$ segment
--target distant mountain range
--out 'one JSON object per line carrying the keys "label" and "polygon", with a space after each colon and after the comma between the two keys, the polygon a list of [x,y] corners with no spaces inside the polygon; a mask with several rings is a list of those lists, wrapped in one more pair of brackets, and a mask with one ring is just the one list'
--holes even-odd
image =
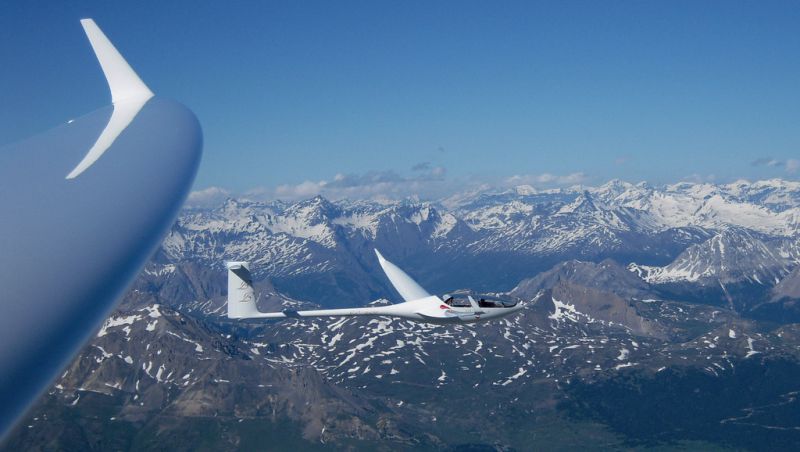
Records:
{"label": "distant mountain range", "polygon": [[504,192],[487,191],[455,196],[436,203],[330,202],[320,197],[292,204],[229,200],[219,208],[186,211],[165,241],[158,261],[168,264],[190,262],[221,270],[224,260],[241,259],[251,261],[258,276],[271,279],[281,292],[332,307],[367,302],[393,293],[378,270],[372,249],[377,248],[406,268],[425,286],[439,292],[463,288],[485,291],[509,291],[520,281],[566,260],[577,259],[598,262],[608,258],[629,267],[651,284],[698,284],[723,290],[719,285],[753,285],[772,288],[800,262],[800,246],[797,242],[800,213],[800,183],[778,180],[718,185],[684,183],[657,188],[642,183],[635,185],[615,180],[596,188],[578,188],[538,191],[526,185]]}
{"label": "distant mountain range", "polygon": [[[217,208],[186,210],[121,306],[8,442],[8,448],[157,449],[344,449],[519,450],[563,448],[677,448],[788,449],[800,447],[800,265],[800,182],[772,180],[721,185],[684,183],[663,187],[612,181],[601,186],[540,191],[524,185],[508,191],[473,192],[432,203],[307,200],[295,203],[229,200]],[[229,321],[224,317],[225,259],[252,261],[262,310],[304,306],[350,306],[399,300],[374,261],[375,247],[437,294],[463,289],[506,293],[526,303],[520,315],[493,323],[452,327],[425,325],[390,319],[320,319],[274,323]]]}

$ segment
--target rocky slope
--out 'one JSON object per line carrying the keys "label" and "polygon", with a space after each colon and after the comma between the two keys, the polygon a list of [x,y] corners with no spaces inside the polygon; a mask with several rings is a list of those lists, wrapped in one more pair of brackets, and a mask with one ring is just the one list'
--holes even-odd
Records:
{"label": "rocky slope", "polygon": [[[783,392],[768,391],[701,417],[704,428],[691,437],[693,447],[728,444],[717,436],[740,430],[748,409],[782,403],[784,395],[800,389],[795,380],[800,330],[794,324],[771,329],[728,310],[706,305],[654,298],[652,286],[612,260],[596,264],[571,260],[518,284],[512,295],[522,298],[525,308],[519,315],[488,324],[447,327],[383,318],[285,320],[281,322],[231,322],[219,315],[219,297],[171,305],[152,304],[161,293],[214,294],[218,289],[192,284],[191,269],[176,268],[166,273],[148,269],[126,299],[121,311],[113,315],[9,442],[7,447],[108,448],[159,448],[270,449],[327,447],[437,449],[458,446],[525,449],[530,443],[548,447],[592,447],[591,437],[619,448],[631,439],[650,441],[670,438],[671,417],[662,419],[662,428],[631,432],[606,396],[638,381],[671,384],[679,397],[696,381],[743,385],[740,375],[765,369]],[[769,433],[777,425],[795,429],[791,399],[786,414],[746,422],[749,428]],[[276,309],[301,303],[277,294],[269,284],[261,284],[263,309]],[[579,429],[580,436],[551,437],[554,432]],[[275,447],[264,447],[257,437],[269,434]],[[658,396],[654,385],[639,397]],[[741,438],[730,445],[752,446]]]}

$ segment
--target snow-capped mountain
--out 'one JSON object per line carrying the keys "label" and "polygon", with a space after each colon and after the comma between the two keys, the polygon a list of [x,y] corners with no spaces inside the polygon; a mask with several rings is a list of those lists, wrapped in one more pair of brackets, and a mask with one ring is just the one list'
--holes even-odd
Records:
{"label": "snow-capped mountain", "polygon": [[[611,258],[623,263],[636,262],[638,266],[664,267],[648,269],[645,276],[655,282],[680,280],[695,281],[708,272],[712,254],[724,260],[716,270],[725,271],[722,281],[745,277],[765,284],[782,276],[796,262],[798,227],[800,215],[800,183],[776,180],[718,185],[683,183],[660,187],[613,180],[601,186],[539,191],[527,186],[510,190],[473,192],[437,202],[404,201],[392,203],[330,201],[319,197],[291,204],[276,202],[265,203],[230,199],[218,208],[186,210],[163,244],[161,256],[165,264],[190,261],[221,270],[223,260],[250,260],[258,277],[270,277],[278,288],[293,296],[333,305],[345,305],[345,299],[371,300],[392,293],[377,270],[371,248],[378,248],[408,269],[433,291],[469,287],[480,290],[510,290],[519,280],[562,261],[576,258],[595,261]],[[735,248],[747,244],[764,256],[756,258],[743,247],[738,255]]]}
{"label": "snow-capped mountain", "polygon": [[743,282],[765,285],[777,284],[797,262],[780,252],[780,243],[776,244],[760,239],[752,232],[745,229],[732,228],[721,231],[704,242],[690,246],[671,263],[663,267],[654,267],[631,265],[631,270],[637,273],[647,281],[655,284],[684,281],[708,285],[713,285]]}
{"label": "snow-capped mountain", "polygon": [[776,179],[756,182],[739,181],[724,185],[680,183],[660,188],[654,188],[644,184],[633,185],[619,181],[612,181],[591,191],[608,202],[647,212],[654,224],[660,227],[677,227],[696,226],[708,229],[718,229],[730,226],[736,226],[771,235],[792,236],[798,234],[798,218],[800,202],[800,183]]}

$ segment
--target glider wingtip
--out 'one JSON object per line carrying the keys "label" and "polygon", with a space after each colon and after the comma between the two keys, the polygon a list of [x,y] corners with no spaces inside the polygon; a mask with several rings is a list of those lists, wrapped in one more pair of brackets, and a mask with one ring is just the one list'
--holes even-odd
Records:
{"label": "glider wingtip", "polygon": [[80,22],[105,75],[112,95],[112,103],[134,98],[144,100],[153,97],[153,93],[135,72],[92,18],[82,18]]}
{"label": "glider wingtip", "polygon": [[[95,143],[75,168],[67,175],[66,179],[71,180],[76,178],[95,163],[135,118],[144,105],[154,94],[139,77],[98,26],[91,18],[83,18],[80,22],[104,74],[111,94],[111,101],[115,106],[111,117]],[[126,102],[125,108],[118,108],[116,104],[122,102]]]}
{"label": "glider wingtip", "polygon": [[385,261],[385,259],[376,247],[374,250],[374,251],[377,256],[380,262]]}

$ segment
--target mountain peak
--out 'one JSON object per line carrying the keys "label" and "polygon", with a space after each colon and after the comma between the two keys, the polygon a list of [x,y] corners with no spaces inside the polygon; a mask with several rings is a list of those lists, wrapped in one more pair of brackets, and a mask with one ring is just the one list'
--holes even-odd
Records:
{"label": "mountain peak", "polygon": [[726,227],[704,242],[690,246],[679,255],[673,262],[666,266],[647,268],[648,274],[645,278],[652,283],[666,283],[684,281],[695,282],[715,287],[721,284],[739,283],[746,282],[762,285],[775,283],[788,272],[790,261],[751,231],[737,227]]}
{"label": "mountain peak", "polygon": [[592,196],[592,194],[587,190],[583,190],[575,199],[572,203],[564,206],[559,210],[558,214],[592,213],[601,210],[608,210],[606,205],[601,201]]}

